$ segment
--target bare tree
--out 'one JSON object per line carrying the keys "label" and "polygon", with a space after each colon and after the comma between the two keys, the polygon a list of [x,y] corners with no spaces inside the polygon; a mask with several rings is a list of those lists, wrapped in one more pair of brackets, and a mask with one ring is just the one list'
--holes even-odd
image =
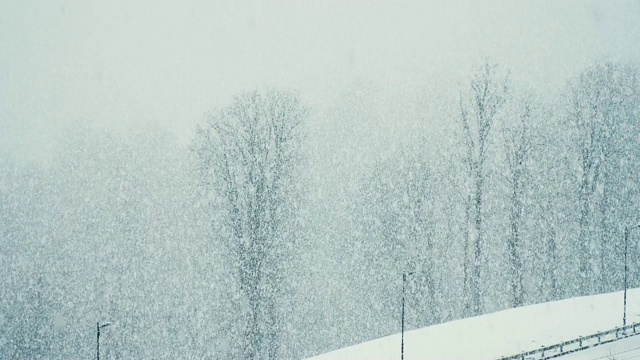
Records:
{"label": "bare tree", "polygon": [[227,232],[223,239],[229,251],[239,287],[247,302],[248,307],[243,349],[245,359],[276,358],[283,324],[278,307],[284,287],[285,268],[288,264],[289,250],[294,240],[291,230],[296,216],[295,195],[298,191],[296,182],[301,158],[299,147],[301,135],[301,125],[307,116],[307,110],[296,97],[288,93],[273,90],[262,93],[256,91],[243,94],[235,98],[231,106],[211,114],[206,125],[198,128],[195,149],[204,186],[210,191],[217,214],[221,216],[221,228]]}
{"label": "bare tree", "polygon": [[528,164],[532,147],[531,131],[532,105],[532,95],[523,96],[522,103],[517,105],[516,112],[502,128],[502,136],[504,143],[505,164],[506,172],[505,178],[508,186],[507,196],[509,203],[509,234],[507,238],[507,250],[510,267],[511,283],[511,306],[516,307],[524,304],[523,238],[522,234],[525,200],[525,189],[528,176]]}
{"label": "bare tree", "polygon": [[409,254],[414,254],[416,267],[412,281],[416,286],[416,299],[420,313],[415,326],[423,326],[440,322],[441,318],[436,295],[438,291],[435,279],[437,270],[434,257],[434,229],[433,210],[435,206],[432,186],[431,171],[427,162],[419,156],[407,156],[407,164],[404,170],[401,188],[403,193],[403,220],[406,231],[406,246]]}
{"label": "bare tree", "polygon": [[483,305],[483,295],[480,283],[485,230],[483,226],[483,195],[486,187],[487,173],[486,165],[491,132],[496,118],[504,105],[507,91],[507,79],[499,76],[498,71],[498,66],[485,63],[475,71],[470,80],[470,93],[466,96],[460,95],[460,120],[462,128],[463,144],[466,153],[464,158],[465,172],[468,188],[465,204],[466,231],[464,233],[464,299],[465,305],[464,310],[465,316],[482,314]]}
{"label": "bare tree", "polygon": [[356,233],[360,234],[361,250],[364,256],[364,275],[362,281],[372,287],[367,293],[368,306],[375,312],[375,321],[367,325],[373,325],[370,336],[382,336],[389,331],[396,330],[400,313],[398,290],[398,283],[403,272],[414,271],[413,275],[407,279],[407,306],[406,322],[409,327],[418,327],[440,322],[440,313],[437,298],[438,292],[435,273],[441,270],[434,266],[434,226],[433,219],[434,197],[432,186],[433,181],[430,166],[420,153],[403,151],[402,155],[377,164],[371,173],[363,179],[357,202]]}
{"label": "bare tree", "polygon": [[559,261],[557,241],[557,233],[554,222],[551,218],[554,210],[546,201],[542,206],[541,221],[544,225],[542,228],[547,230],[540,235],[544,238],[544,245],[542,251],[541,251],[545,256],[541,258],[543,273],[543,282],[546,293],[546,301],[553,301],[561,299],[560,285],[558,280],[557,271]]}
{"label": "bare tree", "polygon": [[[578,259],[578,280],[575,284],[575,292],[588,293],[594,290],[604,291],[611,288],[606,286],[609,281],[607,264],[620,246],[613,246],[619,237],[612,237],[612,232],[624,224],[617,223],[629,216],[615,204],[625,202],[622,198],[628,195],[628,183],[626,179],[630,174],[628,165],[633,161],[625,147],[638,143],[633,137],[629,138],[637,126],[637,114],[640,95],[637,70],[633,67],[621,64],[606,63],[595,65],[587,69],[576,79],[569,84],[569,107],[568,116],[573,128],[572,141],[577,157],[577,173],[578,217],[579,234],[576,243],[576,251]],[[599,269],[599,280],[596,276],[598,272],[592,269]]]}

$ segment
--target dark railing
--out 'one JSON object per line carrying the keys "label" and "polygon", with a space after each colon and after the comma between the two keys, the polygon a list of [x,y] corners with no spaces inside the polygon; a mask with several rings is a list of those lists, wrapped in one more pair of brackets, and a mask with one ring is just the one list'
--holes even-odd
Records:
{"label": "dark railing", "polygon": [[586,336],[582,336],[575,339],[548,346],[542,346],[541,348],[514,355],[499,358],[499,360],[517,360],[534,359],[538,360],[547,359],[551,359],[572,353],[612,342],[637,335],[640,335],[640,323],[635,323],[626,326],[620,327]]}

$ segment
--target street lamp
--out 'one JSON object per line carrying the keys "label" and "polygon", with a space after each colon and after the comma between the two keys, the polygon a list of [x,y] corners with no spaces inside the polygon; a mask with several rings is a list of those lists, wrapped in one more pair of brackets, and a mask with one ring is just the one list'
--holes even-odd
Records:
{"label": "street lamp", "polygon": [[404,272],[402,275],[402,299],[401,322],[401,360],[404,360],[404,338],[405,318],[405,289],[406,279],[408,275],[412,275],[415,273],[413,272]]}
{"label": "street lamp", "polygon": [[97,332],[97,350],[96,355],[97,353],[97,360],[101,359],[100,358],[99,342],[100,340],[100,329],[111,325],[111,322],[106,322],[102,324],[101,325],[99,321],[96,326]]}
{"label": "street lamp", "polygon": [[624,247],[625,245],[624,252],[624,303],[623,322],[623,326],[626,326],[627,302],[627,289],[628,285],[627,282],[628,274],[627,276],[628,270],[628,242],[629,234],[631,230],[640,228],[640,224],[630,227],[625,227],[624,232]]}

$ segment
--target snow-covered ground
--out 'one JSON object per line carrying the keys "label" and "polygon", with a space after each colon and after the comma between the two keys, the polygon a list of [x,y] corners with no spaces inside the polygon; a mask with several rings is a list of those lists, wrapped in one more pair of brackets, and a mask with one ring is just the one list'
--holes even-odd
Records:
{"label": "snow-covered ground", "polygon": [[[623,291],[613,293],[568,299],[559,301],[522,307],[432,326],[405,332],[405,359],[492,359],[536,349],[614,328],[622,325],[623,305]],[[401,340],[400,333],[389,336],[330,352],[311,358],[317,360],[363,359],[400,359]],[[640,351],[627,351],[640,347],[640,336],[639,336],[570,355],[562,358],[574,360],[597,359],[608,359],[610,354],[620,353],[615,358],[626,359],[630,356],[640,356]],[[631,289],[628,293],[627,324],[640,322],[640,289]]]}

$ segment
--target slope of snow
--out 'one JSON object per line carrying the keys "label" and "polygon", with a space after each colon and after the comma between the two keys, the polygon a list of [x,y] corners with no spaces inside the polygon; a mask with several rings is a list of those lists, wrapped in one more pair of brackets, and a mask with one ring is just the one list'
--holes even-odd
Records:
{"label": "slope of snow", "polygon": [[[586,297],[574,298],[522,307],[450,322],[405,332],[405,359],[496,359],[502,356],[512,355],[603,331],[622,325],[623,303],[623,291]],[[401,337],[399,333],[385,337],[327,353],[311,358],[315,360],[370,359],[400,359]],[[628,291],[627,324],[640,321],[640,289],[632,289]],[[627,342],[639,341],[631,337]]]}

